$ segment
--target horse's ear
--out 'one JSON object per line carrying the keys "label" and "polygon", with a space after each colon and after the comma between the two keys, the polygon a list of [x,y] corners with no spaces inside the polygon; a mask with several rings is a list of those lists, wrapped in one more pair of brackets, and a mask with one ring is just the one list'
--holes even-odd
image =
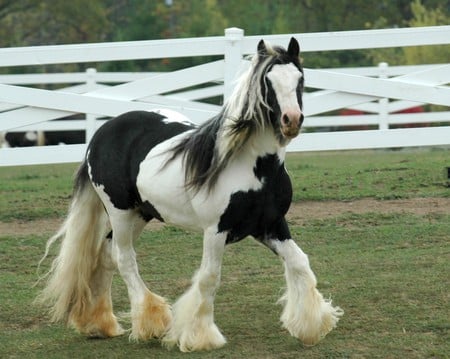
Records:
{"label": "horse's ear", "polygon": [[264,40],[260,40],[258,44],[257,49],[258,56],[267,56],[268,54],[267,48],[265,43]]}
{"label": "horse's ear", "polygon": [[288,53],[291,57],[296,58],[298,58],[300,53],[300,47],[298,41],[293,37],[291,37],[288,47]]}

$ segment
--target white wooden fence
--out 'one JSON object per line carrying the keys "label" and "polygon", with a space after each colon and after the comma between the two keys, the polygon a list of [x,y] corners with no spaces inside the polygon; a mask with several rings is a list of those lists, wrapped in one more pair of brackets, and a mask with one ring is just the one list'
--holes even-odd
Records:
{"label": "white wooden fence", "polygon": [[[0,76],[0,131],[85,129],[89,139],[101,122],[98,117],[111,117],[130,110],[164,108],[177,110],[199,124],[218,111],[219,107],[199,101],[205,98],[222,95],[228,98],[238,71],[245,66],[243,56],[254,52],[258,41],[262,38],[276,44],[286,45],[292,35],[299,39],[307,68],[309,51],[328,51],[331,57],[334,50],[411,46],[450,45],[450,26],[435,27],[306,34],[244,36],[242,30],[234,28],[225,30],[225,36],[201,38],[31,47],[0,49],[0,67],[127,60],[216,55],[221,55],[225,59],[168,73],[98,73],[92,68],[83,73],[7,75]],[[307,92],[304,98],[307,132],[301,135],[289,145],[289,151],[307,151],[372,148],[444,145],[450,144],[450,87],[450,64],[424,65],[409,67],[391,67],[381,64],[378,68],[305,70]],[[52,163],[77,162],[81,160],[87,144],[75,145],[0,149],[0,166]],[[445,109],[439,112],[416,114],[391,114],[398,111],[423,104],[443,105]],[[309,132],[310,127],[331,128],[357,125],[376,125],[376,130]],[[361,109],[370,114],[354,116],[319,116],[342,108]],[[50,83],[73,84],[55,92],[26,86]],[[433,127],[390,129],[390,125],[406,123],[435,123]],[[50,121],[76,113],[86,114],[85,121]],[[205,88],[194,90],[188,89],[201,84],[209,84]]]}

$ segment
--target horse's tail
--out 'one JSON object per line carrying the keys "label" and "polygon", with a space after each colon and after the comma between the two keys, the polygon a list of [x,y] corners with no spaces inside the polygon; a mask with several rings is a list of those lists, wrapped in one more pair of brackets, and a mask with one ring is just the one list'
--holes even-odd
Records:
{"label": "horse's tail", "polygon": [[48,278],[46,286],[35,301],[48,307],[53,321],[63,321],[68,322],[84,313],[92,299],[90,284],[91,277],[96,268],[104,239],[108,220],[107,214],[99,197],[92,185],[89,178],[87,164],[83,163],[77,173],[72,201],[68,215],[60,230],[52,237],[47,242],[45,253],[39,264],[48,256],[50,248],[56,241],[61,240],[60,252],[53,261],[49,272],[44,276]]}

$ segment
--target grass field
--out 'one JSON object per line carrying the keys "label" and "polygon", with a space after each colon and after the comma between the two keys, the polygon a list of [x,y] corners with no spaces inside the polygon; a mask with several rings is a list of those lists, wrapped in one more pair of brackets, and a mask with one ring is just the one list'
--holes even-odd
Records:
{"label": "grass field", "polygon": [[[49,234],[45,228],[38,228],[35,234],[0,234],[0,358],[182,358],[447,358],[450,354],[450,208],[445,212],[418,215],[407,212],[336,213],[328,217],[290,223],[292,232],[302,249],[309,254],[311,265],[319,280],[319,289],[345,310],[345,314],[334,331],[315,347],[304,347],[280,327],[279,318],[282,309],[276,304],[284,284],[283,270],[279,259],[266,249],[249,239],[227,248],[224,260],[222,282],[216,301],[216,321],[229,342],[224,348],[211,352],[183,354],[175,350],[167,351],[156,340],[142,343],[129,343],[127,336],[105,340],[87,339],[60,325],[51,324],[41,309],[31,304],[39,289],[33,285],[37,278],[36,268]],[[331,200],[346,201],[364,198],[391,199],[424,197],[449,198],[450,194],[443,168],[450,165],[449,150],[409,151],[370,151],[288,155],[287,166],[295,186],[295,201],[314,200],[329,206]],[[32,227],[36,220],[63,217],[69,202],[75,165],[0,168],[0,221],[14,226],[23,220]],[[154,291],[173,301],[187,288],[191,276],[201,260],[201,241],[199,235],[170,227],[164,227],[155,231],[145,231],[137,245],[138,260],[143,278]],[[117,275],[114,282],[113,297],[116,312],[126,312],[129,308],[125,286]]]}

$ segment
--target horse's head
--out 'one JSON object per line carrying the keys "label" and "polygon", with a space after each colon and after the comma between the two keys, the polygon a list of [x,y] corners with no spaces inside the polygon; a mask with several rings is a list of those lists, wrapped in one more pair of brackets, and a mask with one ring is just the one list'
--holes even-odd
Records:
{"label": "horse's head", "polygon": [[256,53],[249,68],[242,74],[225,106],[222,115],[225,119],[222,136],[220,141],[222,148],[221,153],[227,153],[239,150],[253,134],[268,130],[273,130],[277,142],[284,147],[290,140],[298,135],[304,118],[302,111],[302,97],[304,81],[302,68],[299,57],[300,53],[299,43],[292,37],[287,50],[278,46],[271,46],[262,40],[258,44]]}
{"label": "horse's head", "polygon": [[299,59],[300,49],[298,42],[295,38],[291,38],[287,51],[280,47],[270,47],[262,40],[258,43],[256,63],[261,66],[265,66],[264,76],[261,80],[262,94],[270,111],[270,121],[276,133],[282,141],[292,139],[298,135],[304,118],[302,111],[302,96],[304,83],[303,70]]}

